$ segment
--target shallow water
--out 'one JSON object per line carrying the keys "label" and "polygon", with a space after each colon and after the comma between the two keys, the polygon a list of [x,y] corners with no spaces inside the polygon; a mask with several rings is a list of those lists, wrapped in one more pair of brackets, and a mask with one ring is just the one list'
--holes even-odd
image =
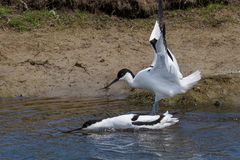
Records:
{"label": "shallow water", "polygon": [[80,127],[84,121],[91,119],[101,118],[118,115],[129,111],[144,110],[148,110],[151,108],[142,106],[140,107],[129,105],[126,101],[122,100],[97,99],[93,100],[62,99],[6,99],[0,101],[0,159],[98,159],[123,159],[165,159],[169,160],[174,159],[189,159],[193,160],[204,159],[240,159],[240,113],[238,109],[219,112],[219,110],[208,112],[187,112],[175,115],[180,119],[180,123],[161,130],[142,130],[116,131],[96,133],[84,133],[64,134],[61,131]]}

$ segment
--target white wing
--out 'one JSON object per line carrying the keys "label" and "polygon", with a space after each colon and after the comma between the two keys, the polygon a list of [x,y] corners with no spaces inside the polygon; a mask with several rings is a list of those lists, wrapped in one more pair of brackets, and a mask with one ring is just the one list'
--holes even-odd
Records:
{"label": "white wing", "polygon": [[155,48],[155,42],[159,39],[160,39],[161,34],[157,20],[154,27],[154,29],[152,31],[151,36],[150,34],[150,39],[149,40],[152,46],[153,50],[153,61],[151,65],[151,66],[155,66],[157,58],[156,53],[156,49],[158,48]]}
{"label": "white wing", "polygon": [[168,47],[168,52],[172,57],[173,59],[170,60],[169,58],[170,63],[169,61],[169,63],[174,66],[175,70],[176,68],[176,73],[178,77],[178,78],[182,79],[183,77],[182,73],[180,72],[180,68],[179,67],[176,59],[174,55],[170,50]]}
{"label": "white wing", "polygon": [[181,80],[183,76],[182,75],[179,69],[179,67],[175,57],[169,49],[166,49],[166,47],[164,43],[164,39],[162,31],[160,29],[158,22],[156,21],[154,28],[152,32],[149,40],[153,48],[154,52],[154,57],[153,61],[151,65],[153,67],[152,71],[156,72],[160,72],[158,73],[161,74],[161,77],[168,79],[168,80],[176,82],[177,81],[178,83],[180,78]]}

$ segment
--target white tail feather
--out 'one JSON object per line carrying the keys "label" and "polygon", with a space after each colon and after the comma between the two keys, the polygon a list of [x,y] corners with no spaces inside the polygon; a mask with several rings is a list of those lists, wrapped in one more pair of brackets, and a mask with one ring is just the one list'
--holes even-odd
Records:
{"label": "white tail feather", "polygon": [[180,80],[182,86],[184,87],[185,91],[186,91],[192,88],[194,84],[195,85],[201,78],[201,72],[198,70],[188,76],[183,78],[181,81]]}

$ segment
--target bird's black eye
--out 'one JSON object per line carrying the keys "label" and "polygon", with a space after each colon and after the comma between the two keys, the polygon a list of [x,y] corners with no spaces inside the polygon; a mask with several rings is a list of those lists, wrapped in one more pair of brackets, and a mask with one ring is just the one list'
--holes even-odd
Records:
{"label": "bird's black eye", "polygon": [[125,74],[126,73],[121,73],[120,76],[121,79]]}

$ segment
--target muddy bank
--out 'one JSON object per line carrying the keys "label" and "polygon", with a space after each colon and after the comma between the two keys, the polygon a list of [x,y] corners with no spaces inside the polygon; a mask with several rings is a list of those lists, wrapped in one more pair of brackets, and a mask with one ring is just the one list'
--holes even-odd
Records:
{"label": "muddy bank", "polygon": [[[108,97],[119,98],[129,96],[130,90],[125,83],[120,82],[114,86],[108,91],[98,90],[114,79],[118,71],[123,68],[128,68],[136,74],[138,71],[148,66],[152,60],[152,51],[148,39],[155,21],[154,17],[143,19],[130,20],[104,15],[83,15],[87,17],[82,19],[80,24],[69,25],[64,28],[59,28],[46,24],[41,27],[33,29],[27,32],[17,32],[11,28],[3,27],[0,31],[0,97],[15,97],[19,96],[28,97]],[[239,8],[233,7],[224,7],[219,10],[206,10],[176,11],[166,12],[167,36],[168,45],[176,57],[180,66],[181,70],[185,76],[198,69],[202,72],[203,77],[207,78],[200,82],[200,89],[196,88],[185,95],[189,94],[198,102],[207,102],[215,103],[213,99],[232,95],[237,101],[239,98],[239,78],[232,77],[231,73],[239,74],[240,64],[240,58],[239,54],[240,46],[240,12]],[[199,90],[201,100],[198,101],[198,94],[191,95]],[[207,97],[206,93],[211,94]],[[221,76],[227,76],[227,79]]]}
{"label": "muddy bank", "polygon": [[[163,110],[166,106],[168,108],[179,109],[182,111],[187,111],[196,110],[200,111],[208,106],[208,109],[223,111],[224,110],[231,110],[232,107],[240,107],[240,74],[229,74],[227,75],[217,75],[213,76],[205,77],[191,90],[185,94],[182,94],[172,98],[161,100],[160,106],[161,106]],[[145,105],[150,106],[152,102],[152,94],[146,92],[138,91],[132,91],[128,99],[130,103],[139,105],[141,104]]]}

